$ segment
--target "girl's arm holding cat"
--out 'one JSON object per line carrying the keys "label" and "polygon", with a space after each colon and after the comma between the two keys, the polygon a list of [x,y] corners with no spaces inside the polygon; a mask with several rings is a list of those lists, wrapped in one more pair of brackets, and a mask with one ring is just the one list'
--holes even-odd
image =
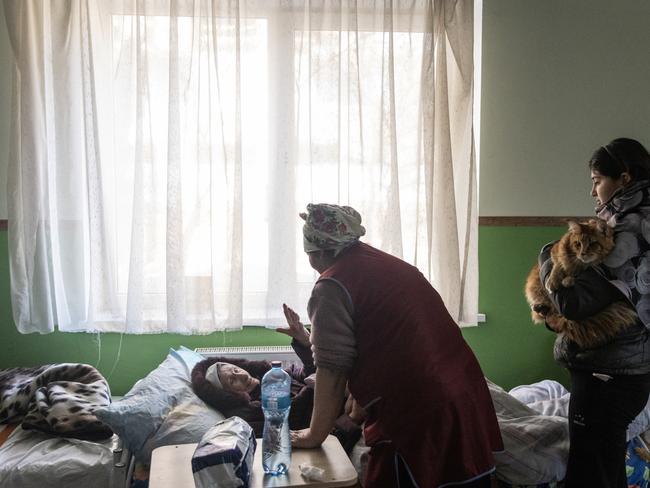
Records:
{"label": "girl's arm holding cat", "polygon": [[[625,299],[622,293],[597,270],[593,267],[589,267],[575,277],[575,284],[570,287],[560,287],[554,292],[549,294],[557,309],[563,316],[570,320],[581,320],[592,316],[599,312],[612,303]],[[540,278],[545,286],[553,267],[550,251],[552,243],[543,248],[539,256]]]}

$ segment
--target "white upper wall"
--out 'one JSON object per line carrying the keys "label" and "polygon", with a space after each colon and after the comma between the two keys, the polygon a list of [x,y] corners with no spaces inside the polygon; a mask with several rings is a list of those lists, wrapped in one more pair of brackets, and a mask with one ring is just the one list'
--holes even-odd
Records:
{"label": "white upper wall", "polygon": [[[641,0],[484,0],[483,10],[480,202],[480,216],[547,216],[592,215],[593,204],[589,194],[589,176],[586,163],[594,149],[618,136],[634,137],[650,147],[650,1]],[[3,11],[0,7],[0,219],[7,218],[6,191],[11,99],[11,53]]]}
{"label": "white upper wall", "polygon": [[595,149],[617,137],[633,137],[650,147],[650,1],[640,0],[483,0],[483,11],[480,188],[480,216],[584,216],[593,214],[593,202],[590,196],[588,160]]}

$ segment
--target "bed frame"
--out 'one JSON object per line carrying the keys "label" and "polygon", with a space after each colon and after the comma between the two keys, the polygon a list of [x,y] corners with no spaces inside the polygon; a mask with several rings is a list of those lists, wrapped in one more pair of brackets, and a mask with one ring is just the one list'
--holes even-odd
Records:
{"label": "bed frame", "polygon": [[128,488],[131,486],[133,473],[135,462],[134,456],[132,456],[128,448],[125,447],[122,439],[117,436],[115,436],[112,449],[113,453],[113,471],[111,475],[111,481],[110,488]]}

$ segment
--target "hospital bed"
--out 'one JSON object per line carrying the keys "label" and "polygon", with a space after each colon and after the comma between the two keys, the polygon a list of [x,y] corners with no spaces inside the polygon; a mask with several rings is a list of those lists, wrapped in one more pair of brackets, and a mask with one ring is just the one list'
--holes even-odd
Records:
{"label": "hospital bed", "polygon": [[91,441],[59,437],[33,430],[25,430],[19,425],[0,425],[0,488],[87,488],[91,486],[99,488],[129,488],[133,463],[132,457],[117,435],[102,441]]}
{"label": "hospital bed", "polygon": [[[203,351],[202,355],[193,350],[182,347],[171,351],[158,367],[136,383],[125,396],[95,412],[117,435],[101,443],[60,438],[16,428],[4,442],[0,431],[0,488],[17,487],[47,487],[86,488],[90,486],[117,488],[129,486],[135,466],[148,467],[153,449],[161,446],[198,442],[205,431],[225,417],[201,401],[192,390],[190,375],[195,364],[211,354],[228,355],[228,350]],[[557,382],[539,382],[526,391],[519,388],[507,392],[494,383],[487,381],[498,418],[505,447],[504,451],[496,454],[496,471],[494,475],[494,486],[503,487],[535,486],[542,487],[562,486],[568,452],[567,393]],[[650,405],[631,426],[628,465],[629,476],[647,469],[649,465],[635,454],[636,450],[646,448],[642,435],[647,435],[650,424]],[[362,480],[368,450],[362,438],[352,452],[351,458]],[[283,354],[282,360],[291,360],[284,350],[268,352],[267,360],[275,359],[274,354]],[[231,353],[241,358],[252,351],[237,349]]]}

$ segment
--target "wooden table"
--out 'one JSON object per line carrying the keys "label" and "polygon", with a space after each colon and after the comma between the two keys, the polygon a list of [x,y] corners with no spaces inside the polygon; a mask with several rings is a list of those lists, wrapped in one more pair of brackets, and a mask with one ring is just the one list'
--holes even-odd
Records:
{"label": "wooden table", "polygon": [[[301,487],[325,488],[357,486],[357,472],[339,442],[334,436],[329,435],[321,447],[316,449],[292,449],[291,465],[287,475],[272,476],[263,474],[261,455],[262,439],[257,439],[257,444],[249,487],[252,488]],[[159,447],[153,451],[151,464],[149,484],[149,488],[195,488],[191,465],[191,459],[197,444],[182,444]],[[324,481],[314,481],[308,480],[301,475],[299,468],[300,464],[305,464],[315,466],[324,470]]]}

